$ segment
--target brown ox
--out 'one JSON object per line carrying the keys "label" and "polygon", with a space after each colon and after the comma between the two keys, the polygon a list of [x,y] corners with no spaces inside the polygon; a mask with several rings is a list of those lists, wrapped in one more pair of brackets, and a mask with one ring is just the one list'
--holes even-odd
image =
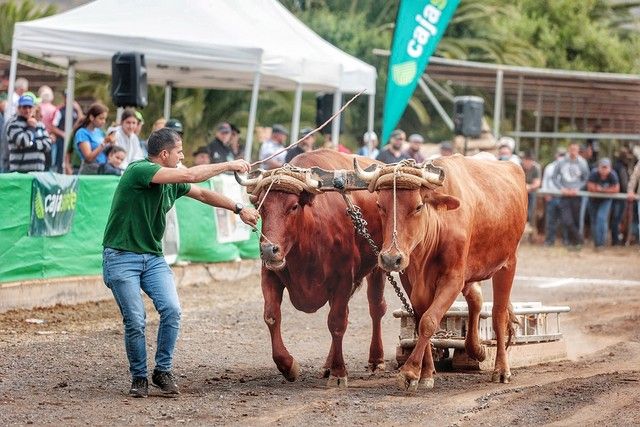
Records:
{"label": "brown ox", "polygon": [[[330,376],[329,383],[344,387],[347,383],[347,374],[342,351],[342,342],[348,319],[348,301],[365,276],[367,277],[369,310],[373,325],[369,356],[369,367],[373,370],[385,368],[381,330],[381,319],[386,310],[383,273],[376,265],[376,256],[365,240],[355,236],[354,226],[346,212],[346,205],[340,194],[333,192],[314,195],[305,190],[299,196],[280,190],[275,185],[268,193],[260,210],[263,236],[260,246],[263,263],[261,284],[264,298],[264,318],[271,335],[273,360],[288,381],[293,381],[299,376],[299,365],[286,348],[281,337],[281,305],[284,289],[287,289],[291,302],[296,309],[308,313],[315,312],[329,301],[328,327],[332,337],[332,343],[324,367],[324,377]],[[354,158],[331,150],[318,150],[296,156],[291,164],[301,168],[316,166],[325,169],[350,169]],[[381,242],[381,225],[374,195],[366,191],[352,192],[353,202],[360,207],[370,232],[377,244]],[[257,197],[261,201],[269,187],[265,184]],[[368,164],[374,162],[361,157],[362,162]]]}
{"label": "brown ox", "polygon": [[[527,213],[527,195],[522,168],[513,163],[477,159],[457,155],[436,160],[432,163],[443,171],[427,172],[423,185],[416,189],[396,189],[396,212],[397,238],[393,241],[394,222],[393,218],[394,198],[392,185],[388,175],[380,183],[378,194],[378,203],[383,225],[383,244],[379,259],[379,266],[388,271],[404,271],[401,277],[419,320],[417,344],[400,372],[399,379],[402,387],[414,390],[420,385],[432,388],[434,369],[429,340],[439,326],[441,320],[460,292],[464,294],[469,305],[470,324],[465,347],[471,357],[482,361],[486,355],[478,339],[478,318],[482,303],[482,296],[476,282],[493,277],[493,302],[492,319],[497,341],[497,353],[492,380],[507,383],[510,377],[506,347],[513,331],[510,295],[516,267],[516,250],[525,225]],[[377,180],[382,172],[366,173],[354,165],[362,178]]]}

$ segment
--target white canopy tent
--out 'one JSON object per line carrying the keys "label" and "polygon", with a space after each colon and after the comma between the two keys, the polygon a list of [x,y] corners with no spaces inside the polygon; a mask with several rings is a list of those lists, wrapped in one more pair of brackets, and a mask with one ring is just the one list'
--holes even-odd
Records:
{"label": "white canopy tent", "polygon": [[[132,0],[124,4],[115,0],[97,0],[88,4],[51,17],[16,24],[13,39],[9,92],[13,91],[17,53],[22,52],[69,68],[67,103],[72,101],[75,69],[110,74],[112,55],[119,51],[135,51],[145,54],[148,83],[166,85],[165,115],[169,115],[171,86],[231,89],[252,89],[252,96],[247,136],[247,156],[251,151],[259,89],[295,90],[291,137],[297,136],[302,91],[326,91],[335,93],[334,112],[339,109],[341,94],[363,92],[369,95],[369,130],[373,129],[373,98],[375,94],[376,68],[343,52],[320,37],[301,22],[276,0],[192,0],[185,2],[170,0]],[[332,123],[332,139],[337,144],[339,129],[339,118]]]}

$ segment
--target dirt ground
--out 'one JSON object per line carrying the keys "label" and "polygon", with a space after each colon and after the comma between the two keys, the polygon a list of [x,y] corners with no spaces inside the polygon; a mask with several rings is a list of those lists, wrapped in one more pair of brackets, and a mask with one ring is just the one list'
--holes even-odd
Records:
{"label": "dirt ground", "polygon": [[[597,254],[588,248],[579,253],[553,248],[525,245],[520,248],[520,259],[512,301],[540,301],[547,305],[569,305],[572,311],[561,317],[569,356],[568,360],[514,369],[511,384],[491,384],[489,372],[438,372],[434,389],[408,394],[396,388],[395,348],[398,342],[399,322],[390,313],[401,305],[389,286],[386,296],[390,309],[383,320],[387,372],[372,374],[366,371],[370,326],[365,292],[359,290],[351,301],[349,327],[343,344],[349,372],[349,389],[330,389],[319,375],[331,339],[326,327],[326,307],[311,316],[294,310],[286,299],[283,309],[283,335],[286,345],[302,366],[301,378],[295,383],[286,382],[272,363],[268,330],[262,320],[262,298],[257,275],[241,281],[186,287],[179,290],[183,308],[183,322],[174,363],[182,393],[178,399],[168,399],[153,395],[146,399],[132,399],[127,396],[129,380],[123,342],[121,319],[113,301],[42,309],[15,311],[0,315],[0,425],[29,424],[89,424],[112,425],[173,424],[218,425],[422,425],[457,426],[498,425],[636,425],[640,424],[640,335],[637,325],[640,318],[640,253],[637,247],[608,249]],[[151,308],[148,317],[148,343],[153,349],[158,317]],[[486,299],[490,300],[490,286],[484,285]]]}

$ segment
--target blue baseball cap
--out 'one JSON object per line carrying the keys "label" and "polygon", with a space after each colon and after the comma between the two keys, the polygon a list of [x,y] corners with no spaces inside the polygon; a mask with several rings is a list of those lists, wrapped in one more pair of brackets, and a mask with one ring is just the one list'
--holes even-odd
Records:
{"label": "blue baseball cap", "polygon": [[34,105],[34,100],[32,96],[28,95],[23,95],[19,98],[18,102],[18,106],[22,107],[23,106],[29,106],[33,107]]}

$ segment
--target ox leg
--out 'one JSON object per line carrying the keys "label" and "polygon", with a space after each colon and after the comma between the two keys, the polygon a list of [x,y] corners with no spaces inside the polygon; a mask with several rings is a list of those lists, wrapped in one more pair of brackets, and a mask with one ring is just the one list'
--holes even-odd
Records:
{"label": "ox leg", "polygon": [[[433,335],[439,326],[443,316],[451,306],[462,289],[462,279],[453,281],[451,280],[443,280],[442,285],[437,288],[432,303],[424,314],[420,318],[418,333],[418,339],[413,351],[405,363],[400,370],[398,377],[398,382],[401,388],[411,391],[417,390],[418,380],[421,376],[421,370],[426,351],[430,351],[430,340]],[[456,282],[460,282],[460,286],[455,286]],[[428,373],[424,378],[428,378]]]}
{"label": "ox leg", "polygon": [[[328,382],[328,386],[336,386],[340,388],[347,388],[347,372],[343,356],[342,347],[343,337],[347,327],[348,317],[348,306],[349,294],[339,294],[332,297],[328,319],[328,327],[332,337],[332,343],[330,353],[331,358],[330,365],[330,374]],[[349,287],[342,286],[341,289],[349,289]]]}
{"label": "ox leg", "polygon": [[434,382],[435,366],[434,364],[432,346],[430,342],[429,342],[425,351],[422,363],[421,370],[421,375],[420,377],[419,386],[423,388],[430,389],[434,387]]}
{"label": "ox leg", "polygon": [[496,335],[497,344],[495,365],[492,377],[493,382],[509,383],[511,375],[509,366],[508,357],[506,350],[510,339],[513,333],[512,320],[516,320],[511,308],[510,295],[516,267],[515,256],[505,267],[497,272],[493,278],[493,303],[492,314],[493,328]]}
{"label": "ox leg", "polygon": [[272,352],[273,359],[278,369],[288,381],[294,381],[298,378],[300,370],[298,362],[293,358],[284,345],[281,334],[281,308],[284,286],[270,272],[262,270],[262,289],[264,300],[264,320],[268,327],[271,336]]}
{"label": "ox leg", "polygon": [[469,316],[468,319],[468,328],[465,340],[465,350],[468,356],[479,361],[483,361],[486,357],[486,349],[480,344],[479,337],[479,322],[483,301],[482,291],[479,282],[474,282],[465,290],[464,294],[468,307]]}
{"label": "ox leg", "polygon": [[384,296],[384,277],[382,272],[378,268],[367,277],[368,289],[367,287],[367,294],[369,306],[369,311],[372,322],[372,334],[369,355],[368,368],[374,373],[376,370],[385,371],[384,354],[381,326],[381,319],[386,314],[387,306]]}

